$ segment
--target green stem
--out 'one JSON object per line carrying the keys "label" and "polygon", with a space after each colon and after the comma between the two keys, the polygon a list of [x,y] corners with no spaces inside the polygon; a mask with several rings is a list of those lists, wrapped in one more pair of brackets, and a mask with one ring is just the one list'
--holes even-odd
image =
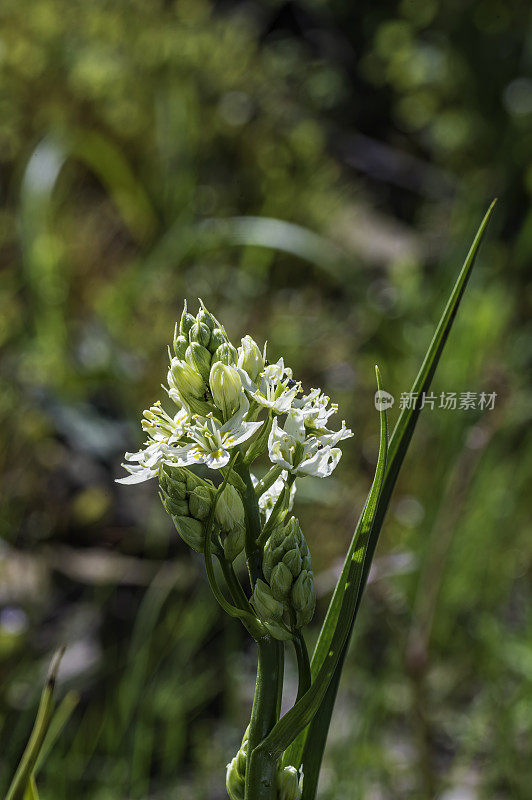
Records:
{"label": "green stem", "polygon": [[262,577],[262,548],[258,543],[261,533],[260,515],[256,496],[249,469],[242,459],[238,458],[233,468],[241,478],[245,486],[242,498],[245,510],[246,522],[245,547],[247,563],[250,576],[252,590],[257,580]]}
{"label": "green stem", "polygon": [[268,635],[258,641],[258,663],[256,685],[249,730],[248,757],[246,773],[245,800],[277,800],[276,778],[277,774],[277,759],[272,757],[262,749],[256,749],[277,722],[280,693],[280,681],[282,677],[280,670],[282,644]]}
{"label": "green stem", "polygon": [[233,565],[222,555],[218,556],[222,571],[232,598],[234,603],[243,610],[245,610],[253,614],[254,613],[252,608],[241,584],[234,570]]}
{"label": "green stem", "polygon": [[307,692],[311,684],[311,676],[310,661],[308,652],[302,632],[298,630],[294,635],[293,642],[296,655],[299,679],[298,690],[296,702]]}
{"label": "green stem", "polygon": [[283,467],[278,465],[275,465],[269,470],[263,478],[259,481],[255,487],[255,492],[258,499],[263,493],[269,489],[281,474]]}

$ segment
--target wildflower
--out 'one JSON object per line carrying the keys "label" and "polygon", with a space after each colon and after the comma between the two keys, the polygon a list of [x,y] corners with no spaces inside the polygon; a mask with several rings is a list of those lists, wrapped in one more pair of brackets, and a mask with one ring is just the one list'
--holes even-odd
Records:
{"label": "wildflower", "polygon": [[205,464],[212,469],[219,469],[227,465],[231,456],[231,450],[244,441],[251,437],[262,425],[262,421],[256,422],[245,422],[244,417],[249,407],[246,401],[235,415],[223,424],[210,413],[204,418],[195,415],[193,425],[189,425],[187,429],[187,435],[193,441],[180,448],[175,449],[173,461],[177,466],[189,466],[195,464]]}
{"label": "wildflower", "polygon": [[162,408],[161,403],[157,402],[149,409],[144,412],[142,427],[149,437],[145,447],[138,452],[125,454],[126,463],[122,464],[130,474],[123,478],[117,479],[117,482],[124,484],[132,484],[139,483],[157,476],[161,465],[172,460],[169,456],[172,444],[180,441],[185,434],[188,415],[186,409],[180,409],[173,418]]}
{"label": "wildflower", "polygon": [[318,436],[306,436],[304,414],[299,410],[291,410],[288,414],[283,429],[278,423],[277,419],[274,419],[268,442],[270,460],[296,475],[308,475],[318,477],[326,477],[330,475],[336,466],[341,456],[341,450],[331,445],[336,443],[335,439],[348,437],[352,433],[344,429],[336,434],[332,433]]}
{"label": "wildflower", "polygon": [[281,357],[277,363],[266,366],[260,375],[258,385],[251,381],[246,372],[240,368],[240,372],[244,386],[249,391],[250,395],[259,405],[270,409],[277,414],[283,414],[289,411],[301,385],[292,378],[292,370],[284,366],[284,362]]}

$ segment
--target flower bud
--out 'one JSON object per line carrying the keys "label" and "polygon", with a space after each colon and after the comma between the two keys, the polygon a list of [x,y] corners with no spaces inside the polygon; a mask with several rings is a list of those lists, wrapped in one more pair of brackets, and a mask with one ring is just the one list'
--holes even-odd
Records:
{"label": "flower bud", "polygon": [[[197,372],[206,383],[207,381],[208,383],[211,363],[211,355],[208,350],[197,342],[191,342],[186,352],[185,359]],[[202,382],[202,395],[204,391],[204,387]]]}
{"label": "flower bud", "polygon": [[242,774],[237,764],[238,755],[227,765],[226,778],[226,789],[229,796],[230,800],[244,800],[245,792],[245,772]]}
{"label": "flower bud", "polygon": [[235,368],[218,361],[211,367],[209,382],[211,391],[215,405],[221,410],[223,416],[226,421],[238,410],[243,399],[243,389],[240,377]]}
{"label": "flower bud", "polygon": [[224,553],[225,557],[228,561],[232,561],[241,553],[244,548],[245,540],[245,529],[243,526],[239,526],[228,533],[225,538],[223,544]]}
{"label": "flower bud", "polygon": [[292,517],[286,526],[275,528],[267,542],[264,552],[262,567],[264,576],[271,590],[272,596],[294,612],[290,618],[298,628],[308,623],[313,615],[316,601],[310,553],[305,539],[296,518]]}
{"label": "flower bud", "polygon": [[186,501],[187,485],[186,483],[188,470],[182,468],[172,467],[166,464],[160,471],[159,483],[161,488],[173,502]]}
{"label": "flower bud", "polygon": [[244,525],[245,514],[242,501],[238,492],[231,484],[227,484],[217,501],[215,511],[215,519],[222,529],[226,532],[232,531]]}
{"label": "flower bud", "polygon": [[237,352],[233,345],[228,342],[226,342],[219,346],[215,352],[213,356],[213,362],[220,361],[225,364],[233,366],[236,364],[237,356]]}
{"label": "flower bud", "polygon": [[168,383],[170,387],[176,389],[185,402],[190,398],[201,398],[205,390],[204,383],[200,375],[189,363],[173,357],[168,375]]}
{"label": "flower bud", "polygon": [[188,337],[189,332],[196,320],[192,314],[188,313],[187,308],[187,304],[185,300],[179,328],[180,332],[183,336]]}
{"label": "flower bud", "polygon": [[180,536],[191,548],[197,552],[203,552],[204,547],[205,533],[204,526],[199,520],[186,516],[173,516],[172,518],[175,526]]}
{"label": "flower bud", "polygon": [[202,300],[200,298],[200,308],[196,317],[196,320],[200,323],[205,325],[208,327],[209,331],[215,328],[220,326],[214,316],[207,310]]}
{"label": "flower bud", "polygon": [[257,377],[264,368],[264,361],[260,350],[257,344],[250,336],[246,335],[241,341],[241,346],[238,350],[238,358],[237,365],[246,371],[252,381],[256,381]]}
{"label": "flower bud", "polygon": [[213,498],[213,492],[206,486],[200,485],[193,490],[189,497],[188,504],[190,515],[195,518],[203,522],[206,520],[210,512]]}
{"label": "flower bud", "polygon": [[314,585],[313,575],[312,571],[302,570],[293,587],[291,595],[292,606],[296,613],[296,626],[299,628],[309,623],[314,613],[316,602],[316,597]]}
{"label": "flower bud", "polygon": [[279,771],[277,776],[278,800],[300,800],[301,797],[302,785],[298,771],[294,766],[287,766]]}
{"label": "flower bud", "polygon": [[211,334],[210,339],[209,346],[209,350],[213,353],[222,345],[227,343],[227,338],[224,332],[219,328],[214,328]]}
{"label": "flower bud", "polygon": [[245,790],[245,779],[247,760],[247,741],[249,726],[244,736],[242,744],[237,754],[227,766],[226,779],[226,787],[230,800],[244,800]]}
{"label": "flower bud", "polygon": [[166,511],[172,518],[179,516],[188,516],[188,502],[185,500],[180,501],[172,500],[168,494],[164,490],[161,485],[161,492],[160,494],[161,500]]}
{"label": "flower bud", "polygon": [[184,359],[185,357],[186,350],[188,346],[188,340],[183,335],[179,335],[175,337],[174,336],[173,347],[175,355],[178,359]]}
{"label": "flower bud", "polygon": [[256,582],[251,600],[251,602],[260,618],[265,621],[281,621],[284,609],[283,604],[275,599],[272,594],[270,587],[259,578]]}
{"label": "flower bud", "polygon": [[293,577],[287,566],[281,561],[272,569],[270,580],[270,585],[273,596],[280,601],[286,600],[292,587]]}
{"label": "flower bud", "polygon": [[300,574],[303,567],[303,559],[299,548],[293,548],[283,555],[282,561],[289,570],[292,576],[295,578]]}
{"label": "flower bud", "polygon": [[208,326],[200,322],[196,321],[190,330],[189,335],[189,339],[190,343],[194,342],[198,343],[204,347],[207,348],[209,344],[211,334],[210,330]]}

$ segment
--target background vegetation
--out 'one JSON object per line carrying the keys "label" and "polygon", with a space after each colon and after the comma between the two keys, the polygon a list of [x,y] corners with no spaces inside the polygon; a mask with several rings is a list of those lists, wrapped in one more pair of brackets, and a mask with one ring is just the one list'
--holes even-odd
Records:
{"label": "background vegetation", "polygon": [[521,0],[412,0],[352,3],[347,0],[208,2],[203,0],[3,0],[0,12],[0,344],[2,348],[0,382],[0,794],[4,791],[28,736],[45,669],[55,645],[67,643],[59,687],[65,726],[41,769],[39,783],[43,799],[223,798],[223,769],[238,745],[251,697],[254,652],[237,624],[219,615],[197,559],[181,545],[150,484],[134,489],[115,485],[122,452],[141,443],[140,412],[156,398],[167,360],[165,349],[184,298],[204,297],[237,341],[247,331],[287,361],[309,386],[321,385],[333,395],[356,437],[347,444],[342,465],[324,486],[303,482],[296,509],[311,543],[323,612],[370,478],[377,450],[377,417],[373,405],[373,363],[379,362],[387,388],[397,397],[408,389],[456,271],[491,197],[499,195],[499,207],[435,383],[435,392],[497,392],[494,411],[437,409],[423,414],[389,513],[341,691],[320,792],[323,800],[528,799],[531,784],[532,690],[530,483],[530,287],[527,281],[532,253],[532,31],[529,5]]}

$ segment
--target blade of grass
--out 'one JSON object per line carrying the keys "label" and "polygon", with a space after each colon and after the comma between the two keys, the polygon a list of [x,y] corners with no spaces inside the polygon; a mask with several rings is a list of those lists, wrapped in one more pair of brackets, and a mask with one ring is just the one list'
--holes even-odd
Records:
{"label": "blade of grass", "polygon": [[[382,490],[375,514],[375,520],[370,535],[360,583],[358,587],[355,611],[352,618],[351,629],[322,703],[310,726],[294,745],[290,753],[294,765],[303,767],[305,775],[302,800],[315,800],[319,773],[342,669],[350,638],[386,511],[421,409],[415,403],[413,408],[404,408],[393,431],[388,452],[388,461]],[[450,331],[474,264],[477,253],[495,206],[495,199],[490,206],[480,226],[451,293],[421,367],[410,392],[418,395],[428,390]],[[338,614],[338,603],[335,590],[312,660],[312,676],[318,673],[337,625],[344,614],[343,607]]]}
{"label": "blade of grass", "polygon": [[22,800],[30,785],[33,772],[51,719],[53,708],[53,698],[57,673],[62,656],[64,652],[64,647],[55,652],[51,663],[47,678],[41,697],[34,726],[28,742],[10,787],[4,800]]}

